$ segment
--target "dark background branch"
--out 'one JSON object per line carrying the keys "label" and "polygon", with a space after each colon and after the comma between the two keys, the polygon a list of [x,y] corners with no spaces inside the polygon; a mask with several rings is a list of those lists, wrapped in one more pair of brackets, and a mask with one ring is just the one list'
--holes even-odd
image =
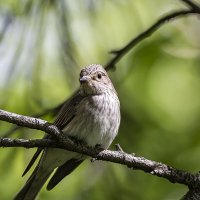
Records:
{"label": "dark background branch", "polygon": [[199,4],[192,2],[194,1],[186,0],[180,0],[182,1],[190,8],[193,10],[195,10],[198,14],[200,11],[200,5],[197,5]]}
{"label": "dark background branch", "polygon": [[143,32],[134,38],[128,43],[123,47],[120,49],[109,52],[115,55],[105,66],[106,70],[109,70],[113,68],[119,61],[119,60],[138,44],[145,39],[149,37],[155,32],[163,25],[171,20],[173,20],[180,17],[186,16],[190,14],[200,14],[200,11],[192,8],[193,9],[185,10],[175,11],[163,17],[162,17],[155,23]]}
{"label": "dark background branch", "polygon": [[[148,28],[146,30],[139,34],[130,41],[123,47],[120,49],[116,50],[112,50],[110,53],[114,54],[114,57],[109,60],[104,66],[107,71],[111,70],[111,69],[115,68],[115,65],[128,53],[138,44],[142,42],[145,39],[149,37],[155,32],[163,25],[168,22],[172,20],[178,19],[179,17],[183,17],[192,14],[200,14],[200,9],[196,9],[196,4],[194,9],[194,4],[192,7],[190,1],[184,0],[183,1],[192,8],[186,10],[175,11],[166,15],[166,16],[161,17],[158,21],[153,24]],[[43,112],[33,115],[33,117],[42,117],[46,115],[51,113],[54,117],[58,111],[62,106],[65,102],[63,102],[58,105],[52,108],[43,111]],[[15,131],[20,129],[22,127],[18,127],[14,126],[3,134],[3,137],[8,137],[12,135]]]}

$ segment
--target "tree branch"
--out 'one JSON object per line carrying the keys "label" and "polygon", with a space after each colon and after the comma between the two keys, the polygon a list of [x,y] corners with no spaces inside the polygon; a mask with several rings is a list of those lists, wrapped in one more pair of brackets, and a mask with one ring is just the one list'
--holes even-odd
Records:
{"label": "tree branch", "polygon": [[94,149],[78,144],[75,145],[75,143],[71,146],[63,142],[47,139],[40,139],[32,140],[18,139],[4,138],[0,138],[0,147],[21,147],[30,148],[39,147],[43,148],[48,147],[55,148],[59,148],[76,152],[88,155],[102,161],[107,161],[124,165],[134,170],[138,169],[156,176],[165,178],[166,179],[173,183],[178,183],[190,186],[200,186],[200,174],[193,174],[180,170],[171,167],[165,164],[149,160],[145,158],[141,157],[137,157],[132,154],[130,154],[120,151],[103,150],[99,152],[99,149]]}
{"label": "tree branch", "polygon": [[32,117],[25,116],[23,115],[19,115],[15,113],[13,113],[6,111],[0,109],[0,120],[9,122],[15,124],[19,126],[27,127],[28,128],[35,129],[39,130],[44,131],[49,134],[53,136],[54,138],[59,136],[61,132],[60,131],[57,127],[50,124],[47,121],[40,119]]}
{"label": "tree branch", "polygon": [[[115,54],[115,56],[105,65],[105,69],[108,70],[109,70],[115,66],[123,56],[127,54],[129,51],[143,40],[149,37],[155,32],[163,25],[173,19],[175,19],[181,17],[186,16],[189,14],[200,14],[200,10],[194,9],[192,8],[188,10],[182,10],[173,12],[161,18],[147,29],[134,38],[123,47],[120,49],[111,51],[111,53]],[[184,0],[186,1],[188,0]]]}
{"label": "tree branch", "polygon": [[183,2],[190,8],[194,10],[197,10],[195,11],[199,13],[200,11],[200,5],[199,5],[195,3],[190,0],[180,0]]}
{"label": "tree branch", "polygon": [[[155,32],[163,25],[173,19],[175,19],[181,17],[186,16],[189,14],[200,14],[200,9],[194,8],[194,4],[192,7],[191,5],[189,10],[185,10],[175,11],[161,18],[156,22],[144,31],[138,35],[128,42],[125,46],[120,49],[111,51],[112,54],[115,54],[115,56],[108,61],[104,66],[107,71],[108,71],[115,67],[115,66],[122,58],[124,56],[132,49],[138,44],[145,39],[149,37]],[[64,102],[55,107],[44,111],[44,112],[34,115],[34,117],[40,117],[50,113],[53,112],[57,111],[64,103]],[[4,137],[8,137],[9,136],[14,132],[19,129],[21,128],[15,126],[9,130],[5,133],[4,132]],[[192,2],[188,3],[190,1],[188,0],[181,0],[188,4],[189,4]]]}
{"label": "tree branch", "polygon": [[[186,200],[195,199],[199,199],[200,195],[200,173],[195,174],[174,168],[165,164],[149,160],[145,158],[141,157],[137,157],[132,154],[129,154],[120,149],[120,148],[116,151],[93,149],[79,143],[68,137],[64,137],[61,131],[55,126],[42,119],[20,115],[6,111],[0,110],[0,120],[6,121],[20,126],[43,131],[52,136],[54,140],[46,139],[28,140],[22,139],[0,138],[0,147],[23,147],[28,148],[39,147],[43,148],[47,147],[64,149],[88,155],[94,158],[99,160],[108,161],[124,165],[134,170],[137,169],[168,180],[173,183],[183,184],[189,187],[189,191],[182,199]],[[138,44],[145,39],[151,36],[155,32],[163,25],[171,20],[191,14],[200,14],[200,6],[190,0],[180,0],[183,2],[190,8],[185,10],[176,11],[162,17],[156,22],[144,31],[127,43],[125,46],[120,49],[111,51],[111,53],[115,56],[109,60],[105,66],[107,71],[115,67],[116,64],[132,49]],[[57,110],[58,107],[49,110],[44,114]],[[18,129],[14,127],[13,131],[9,132],[9,134],[13,132]]]}
{"label": "tree branch", "polygon": [[[53,116],[57,114],[60,109],[61,109],[63,105],[66,101],[63,102],[52,108],[48,109],[45,110],[40,113],[38,113],[31,116],[35,118],[42,117],[51,113]],[[14,126],[9,129],[9,130],[4,133],[3,133],[2,137],[9,137],[16,131],[24,127],[22,126],[14,125]]]}
{"label": "tree branch", "polygon": [[185,171],[176,169],[165,164],[158,162],[153,161],[142,157],[137,157],[132,154],[125,153],[121,150],[116,151],[106,150],[101,150],[97,148],[91,148],[79,143],[75,141],[68,137],[64,137],[57,127],[53,125],[48,123],[47,121],[31,117],[20,115],[2,110],[0,110],[0,120],[6,121],[12,123],[26,127],[43,131],[54,136],[58,140],[44,139],[28,140],[22,139],[0,138],[0,147],[23,147],[28,148],[39,147],[43,148],[48,147],[55,148],[59,148],[80,153],[85,154],[99,160],[107,161],[116,163],[124,165],[134,170],[138,169],[156,176],[164,178],[168,180],[173,183],[178,183],[186,185],[192,188],[200,187],[200,174],[195,174],[189,173]]}

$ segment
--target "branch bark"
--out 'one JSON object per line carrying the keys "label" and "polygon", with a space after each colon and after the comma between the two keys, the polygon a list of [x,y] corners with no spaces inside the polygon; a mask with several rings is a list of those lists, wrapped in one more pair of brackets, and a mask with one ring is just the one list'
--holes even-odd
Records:
{"label": "branch bark", "polygon": [[198,188],[192,188],[188,191],[186,195],[185,194],[181,200],[199,200],[200,198],[200,188],[196,187]]}
{"label": "branch bark", "polygon": [[182,0],[180,1],[184,2],[190,9],[197,10],[195,11],[199,13],[200,11],[200,5],[197,5],[199,4],[192,2],[194,1],[188,0]]}
{"label": "branch bark", "polygon": [[68,137],[64,137],[61,131],[55,126],[42,119],[35,118],[17,114],[2,110],[0,110],[0,120],[1,120],[15,124],[33,129],[41,130],[49,134],[55,138],[55,140],[47,139],[26,140],[22,139],[0,138],[0,147],[23,147],[27,148],[40,147],[44,148],[46,147],[66,149],[67,150],[76,152],[90,156],[98,160],[107,161],[124,165],[131,169],[136,170],[141,170],[156,176],[164,178],[173,183],[178,183],[183,184],[191,188],[195,188],[200,187],[200,173],[194,174],[182,170],[176,169],[172,167],[165,164],[147,159],[142,157],[138,157],[123,151],[118,148],[118,151],[105,150],[101,150],[97,148],[91,148],[77,142]]}

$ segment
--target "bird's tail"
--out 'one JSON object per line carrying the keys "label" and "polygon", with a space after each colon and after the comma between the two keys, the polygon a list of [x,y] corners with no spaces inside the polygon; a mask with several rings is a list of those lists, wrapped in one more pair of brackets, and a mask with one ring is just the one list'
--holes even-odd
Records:
{"label": "bird's tail", "polygon": [[44,184],[49,177],[51,175],[52,171],[47,171],[49,172],[42,170],[42,168],[38,166],[36,168],[21,190],[19,192],[14,198],[14,200],[34,200]]}

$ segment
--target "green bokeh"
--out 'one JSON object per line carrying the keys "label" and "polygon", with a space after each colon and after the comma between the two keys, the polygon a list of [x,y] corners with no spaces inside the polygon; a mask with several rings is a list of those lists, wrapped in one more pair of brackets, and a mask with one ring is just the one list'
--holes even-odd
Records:
{"label": "green bokeh", "polygon": [[[125,1],[118,0],[114,1],[103,0],[71,1],[67,0],[54,1],[50,0],[0,1],[0,72],[0,105],[3,109],[26,115],[32,115],[53,107],[59,104],[72,94],[78,87],[78,75],[81,67],[92,63],[104,64],[113,56],[108,54],[109,50],[117,49],[125,45],[128,41],[147,28],[161,16],[171,11],[185,7],[180,1],[169,0],[165,1],[159,0],[151,1],[147,0]],[[198,172],[200,168],[200,133],[200,72],[199,68],[200,54],[199,36],[200,32],[200,21],[195,17],[189,16],[164,25],[150,37],[143,41],[125,56],[117,65],[115,71],[109,72],[120,98],[121,104],[122,121],[118,136],[113,143],[119,143],[125,151],[157,161],[166,163],[174,167],[187,170],[191,172]],[[101,162],[90,163],[89,159],[54,189],[48,193],[44,187],[39,198],[43,200],[61,200],[65,199],[76,200],[104,199],[169,200],[179,199],[188,190],[184,186],[171,183],[165,180],[140,171],[133,171],[124,166],[111,163]],[[22,178],[21,174],[34,152],[34,149],[12,148],[2,148],[0,155],[0,199],[5,200],[11,199],[25,182],[28,176]],[[14,133],[10,137],[33,138],[41,138],[44,133],[26,129],[22,129]],[[1,121],[1,137],[13,126]],[[53,119],[50,115],[44,117],[52,123]]]}

